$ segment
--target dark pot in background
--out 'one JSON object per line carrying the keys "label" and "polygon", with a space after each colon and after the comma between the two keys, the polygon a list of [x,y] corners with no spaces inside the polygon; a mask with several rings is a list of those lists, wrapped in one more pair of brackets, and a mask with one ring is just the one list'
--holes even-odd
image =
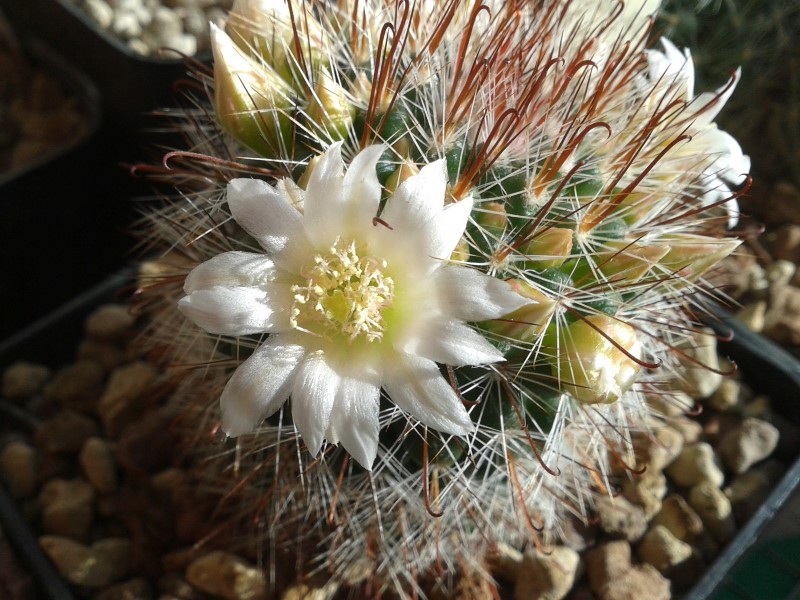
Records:
{"label": "dark pot in background", "polygon": [[78,66],[97,86],[104,100],[108,124],[117,130],[117,137],[135,136],[140,135],[142,128],[150,124],[144,114],[157,108],[174,105],[174,83],[187,74],[184,59],[176,55],[160,59],[145,57],[136,53],[111,34],[101,28],[79,8],[68,0],[0,0],[0,5],[15,26],[47,40],[66,60]]}
{"label": "dark pot in background", "polygon": [[132,224],[137,216],[132,198],[152,196],[152,186],[143,179],[132,177],[126,165],[155,162],[163,152],[154,145],[167,146],[175,143],[169,134],[158,135],[149,130],[164,124],[149,113],[157,108],[176,105],[175,82],[186,74],[186,65],[181,57],[161,60],[138,55],[101,28],[67,0],[0,0],[0,7],[21,40],[40,38],[49,44],[47,59],[70,87],[80,93],[92,118],[92,134],[66,152],[48,158],[44,164],[0,181],[0,339],[11,334],[127,264],[135,241],[131,236]]}
{"label": "dark pot in background", "polygon": [[108,259],[114,251],[119,226],[111,199],[109,176],[100,169],[103,155],[99,137],[102,120],[101,97],[91,81],[61,58],[59,54],[40,42],[28,37],[21,39],[25,62],[44,72],[48,81],[56,85],[80,117],[80,133],[58,145],[44,146],[49,149],[0,175],[0,300],[0,335],[5,336],[65,301],[121,265]]}

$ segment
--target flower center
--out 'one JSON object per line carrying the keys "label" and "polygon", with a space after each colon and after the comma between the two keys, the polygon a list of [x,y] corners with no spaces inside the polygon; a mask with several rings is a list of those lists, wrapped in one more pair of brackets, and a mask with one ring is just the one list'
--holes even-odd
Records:
{"label": "flower center", "polygon": [[346,242],[338,238],[328,252],[315,255],[313,264],[306,265],[300,272],[306,283],[292,285],[293,301],[290,323],[294,327],[318,332],[320,325],[329,334],[342,335],[353,341],[361,336],[370,342],[381,340],[384,332],[383,311],[392,305],[394,293],[394,280],[383,272],[387,266],[386,261],[372,256],[359,256],[359,249],[355,241]]}

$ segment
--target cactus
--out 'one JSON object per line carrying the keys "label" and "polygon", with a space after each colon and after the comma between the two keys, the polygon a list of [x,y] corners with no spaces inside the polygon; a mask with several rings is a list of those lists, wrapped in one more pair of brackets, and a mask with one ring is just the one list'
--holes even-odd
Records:
{"label": "cactus", "polygon": [[[182,367],[174,402],[200,477],[220,493],[219,524],[260,532],[249,539],[266,553],[269,578],[277,586],[286,564],[353,582],[361,572],[372,590],[424,595],[449,572],[485,572],[486,553],[498,543],[545,545],[557,537],[568,517],[586,518],[596,496],[613,492],[620,465],[637,470],[634,433],[653,426],[652,398],[667,398],[680,377],[680,360],[698,328],[689,303],[695,295],[712,294],[703,276],[740,243],[730,231],[738,215],[733,187],[742,184],[748,163],[735,141],[712,122],[735,86],[735,77],[716,91],[694,96],[692,63],[667,41],[661,50],[647,50],[653,6],[635,7],[616,2],[493,2],[350,0],[322,3],[238,0],[226,30],[214,31],[216,67],[194,73],[211,98],[193,96],[187,108],[171,115],[188,144],[143,171],[179,191],[142,218],[147,247],[165,251],[141,276],[140,301],[150,316],[146,338],[153,349]],[[218,432],[217,444],[208,444],[207,432]]]}

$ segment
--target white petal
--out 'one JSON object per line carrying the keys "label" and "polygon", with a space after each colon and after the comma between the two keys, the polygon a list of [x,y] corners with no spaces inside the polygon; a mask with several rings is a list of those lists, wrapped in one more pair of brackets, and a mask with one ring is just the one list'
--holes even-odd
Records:
{"label": "white petal", "polygon": [[330,418],[336,396],[340,388],[342,379],[338,373],[332,369],[325,359],[324,354],[316,352],[308,355],[301,364],[294,381],[292,392],[292,414],[295,426],[302,436],[307,447],[312,455],[316,456],[323,442]]}
{"label": "white petal", "polygon": [[344,224],[342,187],[344,165],[341,154],[341,143],[339,142],[330,146],[320,157],[311,173],[304,198],[304,207],[303,220],[306,233],[312,244],[319,249],[330,247],[340,233]]}
{"label": "white petal", "polygon": [[433,362],[421,357],[406,355],[398,355],[396,359],[388,363],[382,384],[392,401],[399,407],[426,425],[441,432],[457,435],[464,435],[474,430],[474,426],[460,399],[439,371],[438,366]]}
{"label": "white petal", "polygon": [[368,147],[359,153],[352,161],[344,177],[342,189],[344,208],[347,214],[346,224],[357,230],[372,226],[372,219],[377,215],[381,196],[381,188],[376,171],[376,165],[381,155],[386,149],[386,145],[374,145]]}
{"label": "white petal", "polygon": [[646,54],[649,68],[650,81],[659,82],[663,85],[672,85],[677,84],[683,86],[681,97],[689,102],[693,98],[694,78],[694,68],[690,52],[687,48],[682,52],[670,41],[665,38],[660,38],[664,48],[663,52],[656,50],[647,50]]}
{"label": "white petal", "polygon": [[223,391],[220,402],[222,414],[222,429],[229,436],[234,437],[251,432],[260,421],[274,414],[288,398],[298,365],[305,354],[305,350],[302,346],[292,343],[290,336],[271,336],[236,370]]}
{"label": "white petal", "polygon": [[707,130],[708,135],[701,136],[708,139],[703,143],[707,144],[709,154],[718,153],[718,157],[711,168],[716,170],[720,179],[734,185],[742,184],[750,169],[750,161],[749,156],[743,154],[742,150],[736,139],[726,132],[715,128]]}
{"label": "white petal", "polygon": [[184,291],[188,294],[198,290],[211,288],[216,286],[237,287],[241,286],[258,287],[271,280],[275,272],[273,263],[269,258],[262,254],[234,251],[220,254],[197,266],[187,275],[184,286]]}
{"label": "white petal", "polygon": [[223,335],[238,336],[257,333],[282,331],[289,328],[288,318],[287,314],[291,306],[291,291],[288,285],[273,283],[266,287],[232,287],[218,286],[208,289],[201,289],[193,292],[181,299],[178,303],[179,309],[196,324],[210,333]]}
{"label": "white petal", "polygon": [[444,313],[466,321],[478,321],[501,317],[531,302],[514,291],[512,287],[506,282],[473,269],[452,265],[446,265],[433,272],[434,281],[433,285],[440,293],[440,307]]}
{"label": "white petal", "polygon": [[444,206],[445,193],[447,180],[445,160],[439,160],[423,167],[417,175],[411,177],[403,182],[389,199],[381,216],[396,232],[415,232],[428,227],[432,219],[441,212]]}
{"label": "white petal", "polygon": [[668,38],[662,37],[660,41],[665,50],[665,54],[671,64],[675,65],[679,70],[683,69],[683,65],[687,62],[691,63],[690,55],[688,49],[684,49],[682,53],[677,46],[670,40]]}
{"label": "white petal", "polygon": [[379,406],[380,386],[375,376],[371,382],[348,377],[343,379],[336,395],[327,433],[330,442],[340,442],[359,464],[367,470],[371,470],[377,453],[379,430]]}
{"label": "white petal", "polygon": [[275,187],[289,202],[289,203],[301,213],[303,212],[305,191],[299,185],[289,178],[283,178],[276,182]]}
{"label": "white petal", "polygon": [[749,174],[751,169],[751,160],[749,155],[742,154],[737,165],[738,168],[735,168],[735,173],[741,174],[741,177],[737,183],[737,185],[741,185],[743,183],[744,175]]}
{"label": "white petal", "polygon": [[671,73],[674,72],[678,79],[683,79],[685,88],[686,98],[691,99],[694,94],[694,68],[690,50],[686,47],[682,53],[671,41],[666,38],[662,38],[661,41],[665,49],[667,58],[672,65],[672,69]]}
{"label": "white petal", "polygon": [[699,95],[692,101],[690,106],[695,109],[700,113],[694,123],[694,128],[700,129],[709,125],[713,122],[715,118],[725,105],[733,93],[741,77],[741,68],[737,68],[736,72],[727,83],[719,88],[714,92],[705,92]]}
{"label": "white petal", "polygon": [[727,213],[728,219],[728,228],[733,229],[739,222],[740,212],[737,200],[734,195],[729,186],[731,182],[720,179],[719,174],[713,167],[705,172],[702,180],[706,187],[701,199],[702,206],[710,206],[718,203],[722,203],[721,205]]}
{"label": "white petal", "polygon": [[670,65],[669,61],[664,53],[660,51],[651,49],[645,51],[648,64],[649,76],[651,81],[655,82],[662,78],[669,71]]}
{"label": "white petal", "polygon": [[273,187],[260,179],[239,178],[229,182],[227,190],[227,200],[232,214],[237,223],[258,241],[267,252],[273,254],[284,249],[288,242],[303,237],[302,216],[286,197]]}
{"label": "white petal", "polygon": [[418,355],[442,364],[454,366],[476,365],[493,363],[505,360],[503,355],[479,333],[461,322],[439,316],[426,321],[418,327],[416,334],[397,343],[396,348],[409,354]]}
{"label": "white petal", "polygon": [[433,219],[424,232],[427,255],[435,259],[448,260],[464,233],[468,219],[473,207],[473,202],[471,198],[467,198],[458,202],[449,205]]}
{"label": "white petal", "polygon": [[446,183],[446,170],[444,160],[439,160],[424,167],[419,174],[404,181],[389,200],[380,216],[390,228],[378,228],[372,233],[383,254],[418,268],[421,276],[441,265],[441,260],[447,260],[463,234],[472,206],[472,199],[467,199],[444,207]]}
{"label": "white petal", "polygon": [[738,224],[740,216],[740,210],[736,199],[730,199],[723,205],[726,210],[728,218],[728,228],[733,229]]}

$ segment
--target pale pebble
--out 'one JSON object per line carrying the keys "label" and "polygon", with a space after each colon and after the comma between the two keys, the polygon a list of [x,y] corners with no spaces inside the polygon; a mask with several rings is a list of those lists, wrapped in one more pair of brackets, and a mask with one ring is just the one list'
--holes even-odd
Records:
{"label": "pale pebble", "polygon": [[703,481],[708,481],[719,487],[724,483],[724,475],[718,458],[712,447],[703,441],[685,446],[674,462],[666,470],[666,474],[678,485],[684,487],[691,487]]}
{"label": "pale pebble", "polygon": [[657,569],[663,574],[667,575],[677,566],[690,560],[694,551],[691,545],[678,539],[665,527],[661,525],[655,525],[648,530],[637,549],[637,556],[643,562],[651,565]]}
{"label": "pale pebble", "polygon": [[57,569],[69,582],[82,587],[94,589],[104,587],[124,579],[130,570],[131,541],[124,538],[108,538],[97,541],[90,547],[61,536],[46,535],[39,538],[39,542],[45,552],[55,565]]}
{"label": "pale pebble", "polygon": [[110,29],[115,34],[124,40],[141,37],[143,30],[142,25],[134,12],[117,12]]}
{"label": "pale pebble", "polygon": [[741,390],[741,383],[737,380],[729,377],[724,379],[714,394],[708,399],[708,404],[715,410],[722,412],[727,412],[735,409],[740,406]]}
{"label": "pale pebble", "polygon": [[682,450],[684,445],[684,440],[682,434],[675,429],[669,426],[660,426],[648,437],[647,444],[647,459],[646,464],[649,469],[656,471],[661,471],[675,460]]}
{"label": "pale pebble", "polygon": [[227,600],[261,600],[267,598],[266,585],[262,571],[258,568],[249,564],[239,557],[228,552],[220,551],[213,551],[200,557],[191,563],[186,571],[186,580],[196,588],[206,593],[222,597]]}
{"label": "pale pebble", "polygon": [[332,600],[338,589],[338,585],[333,581],[328,584],[322,584],[318,586],[303,583],[294,585],[285,590],[281,597],[281,600]]}
{"label": "pale pebble", "polygon": [[661,511],[652,518],[650,526],[661,525],[667,528],[675,537],[684,542],[694,545],[703,533],[703,522],[694,510],[683,497],[677,494],[671,494],[664,499]]}
{"label": "pale pebble", "polygon": [[767,498],[773,486],[785,471],[785,467],[776,461],[767,461],[762,464],[752,468],[748,471],[735,477],[723,491],[730,500],[737,525],[742,525],[754,514]]}
{"label": "pale pebble", "polygon": [[94,515],[94,490],[89,484],[81,479],[66,480],[60,479],[52,479],[43,485],[39,498],[42,514],[41,525],[45,533],[73,539],[77,541],[83,541],[87,539]]}
{"label": "pale pebble", "polygon": [[107,434],[112,438],[117,436],[127,423],[140,416],[143,411],[152,401],[148,392],[158,377],[158,372],[155,367],[143,361],[138,361],[119,367],[112,372],[100,399],[97,408]]}
{"label": "pale pebble", "polygon": [[689,490],[688,499],[689,503],[703,521],[705,528],[716,542],[723,545],[729,543],[736,534],[736,525],[733,515],[731,501],[723,491],[709,482],[701,482]]}
{"label": "pale pebble", "polygon": [[646,530],[647,522],[642,508],[630,502],[622,496],[613,498],[602,496],[597,499],[595,509],[599,527],[610,536],[616,538],[622,538],[632,542],[639,539]]}
{"label": "pale pebble", "polygon": [[701,440],[703,432],[703,427],[698,421],[685,417],[681,417],[670,420],[670,427],[679,432],[683,439],[684,446],[696,443]]}
{"label": "pale pebble", "polygon": [[596,595],[600,595],[602,591],[610,580],[617,579],[632,567],[631,560],[631,546],[626,540],[616,540],[601,544],[586,553],[585,558],[587,575],[591,589]]}
{"label": "pale pebble", "polygon": [[37,454],[35,449],[23,440],[11,440],[0,450],[0,472],[9,489],[12,496],[17,499],[23,499],[32,496],[35,492],[38,484],[37,477]]}
{"label": "pale pebble", "polygon": [[545,553],[532,548],[525,551],[514,587],[514,600],[561,600],[567,595],[574,585],[577,576],[580,563],[580,556],[576,551],[565,546],[554,546]]}
{"label": "pale pebble", "polygon": [[725,466],[735,474],[743,473],[756,463],[770,456],[775,449],[779,439],[779,432],[774,426],[767,422],[756,418],[747,418],[742,421],[740,425],[723,436],[718,445],[717,450]]}
{"label": "pale pebble", "polygon": [[622,487],[624,496],[630,501],[642,508],[646,519],[650,519],[661,510],[663,498],[665,497],[667,490],[667,483],[665,475],[661,472],[652,469],[648,469],[641,475],[637,475],[624,481]]}
{"label": "pale pebble", "polygon": [[680,345],[680,350],[685,353],[686,357],[680,359],[684,367],[682,373],[684,377],[684,389],[691,397],[699,400],[711,396],[721,384],[723,377],[720,371],[720,365],[717,351],[716,334],[709,328],[702,328],[692,334],[686,342]]}
{"label": "pale pebble", "polygon": [[607,584],[601,589],[598,595],[598,600],[640,600],[644,599],[651,600],[668,600],[672,598],[670,581],[666,578],[656,569],[648,564],[634,566],[617,577],[609,580]]}
{"label": "pale pebble", "polygon": [[102,0],[84,0],[83,9],[101,28],[108,29],[113,21],[114,15],[114,10],[108,3]]}
{"label": "pale pebble", "polygon": [[51,370],[46,366],[25,361],[18,361],[9,366],[3,373],[2,386],[2,395],[9,400],[24,400],[32,397],[41,391],[52,374]]}
{"label": "pale pebble", "polygon": [[102,391],[106,373],[102,366],[93,361],[87,360],[80,360],[60,369],[46,387],[45,392],[46,397],[66,408],[85,414],[90,414],[93,410]]}
{"label": "pale pebble", "polygon": [[117,488],[117,482],[116,467],[112,451],[107,441],[97,437],[87,439],[79,455],[79,459],[84,475],[97,492],[105,494],[114,492]]}

